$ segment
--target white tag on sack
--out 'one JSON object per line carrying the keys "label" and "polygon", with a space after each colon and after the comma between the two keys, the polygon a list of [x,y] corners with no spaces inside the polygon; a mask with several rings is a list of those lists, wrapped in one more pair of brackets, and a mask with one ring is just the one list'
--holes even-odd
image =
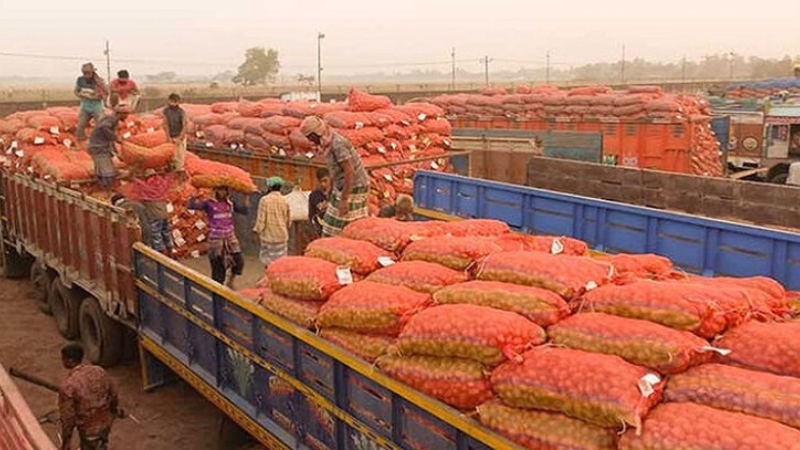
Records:
{"label": "white tag on sack", "polygon": [[349,285],[353,283],[353,279],[352,274],[349,267],[345,266],[338,266],[336,270],[336,274],[340,284],[343,285]]}
{"label": "white tag on sack", "polygon": [[654,386],[661,382],[661,378],[654,374],[647,374],[640,379],[637,383],[637,386],[641,394],[645,397],[649,397],[655,393]]}
{"label": "white tag on sack", "polygon": [[206,142],[205,145],[208,148],[213,148],[214,146],[214,144],[210,142]]}
{"label": "white tag on sack", "polygon": [[392,265],[396,262],[389,257],[385,256],[381,256],[377,258],[379,264],[383,267],[387,267]]}
{"label": "white tag on sack", "polygon": [[202,234],[198,236],[196,240],[197,240],[198,243],[200,243],[206,240],[206,235],[204,234]]}
{"label": "white tag on sack", "polygon": [[131,137],[131,133],[129,132],[125,132],[122,137],[124,139],[129,139]]}
{"label": "white tag on sack", "polygon": [[69,139],[64,139],[62,143],[64,143],[62,144],[68,148],[72,147],[72,141]]}
{"label": "white tag on sack", "polygon": [[385,180],[390,182],[393,181],[391,174],[384,174],[383,177]]}
{"label": "white tag on sack", "polygon": [[60,130],[59,129],[57,126],[54,126],[49,128],[49,130],[52,135],[57,136],[60,134]]}
{"label": "white tag on sack", "polygon": [[11,143],[10,149],[16,149],[18,146],[18,142],[15,140],[14,139]]}
{"label": "white tag on sack", "polygon": [[417,117],[420,122],[424,121],[427,117],[426,114],[422,113],[420,113]]}
{"label": "white tag on sack", "polygon": [[398,145],[394,142],[390,142],[392,143],[390,144],[393,150],[396,150],[397,146]]}
{"label": "white tag on sack", "polygon": [[45,139],[41,137],[35,137],[33,143],[35,145],[41,145],[45,143]]}
{"label": "white tag on sack", "polygon": [[382,146],[381,146],[377,148],[377,152],[381,154],[386,154],[387,150]]}
{"label": "white tag on sack", "polygon": [[125,123],[125,124],[127,128],[132,128],[136,125],[135,124],[133,121],[129,121]]}
{"label": "white tag on sack", "polygon": [[202,230],[206,227],[206,223],[204,221],[200,220],[197,220],[194,225],[198,230]]}
{"label": "white tag on sack", "polygon": [[14,153],[16,156],[20,158],[24,156],[24,151],[21,149],[19,149],[14,152]]}
{"label": "white tag on sack", "polygon": [[414,242],[419,241],[425,239],[421,236],[417,235],[410,235],[409,237],[409,241]]}
{"label": "white tag on sack", "polygon": [[438,165],[436,161],[432,161],[434,162],[431,162],[430,167],[435,170],[439,170],[440,166]]}
{"label": "white tag on sack", "polygon": [[363,128],[364,126],[365,125],[361,122],[357,122],[359,121],[355,122],[355,129],[358,130]]}
{"label": "white tag on sack", "polygon": [[732,350],[728,349],[724,349],[711,346],[704,346],[700,348],[703,351],[710,352],[714,352],[722,356],[727,356],[732,353]]}
{"label": "white tag on sack", "polygon": [[409,151],[412,153],[416,153],[418,150],[416,146],[412,144],[412,145],[409,146]]}
{"label": "white tag on sack", "polygon": [[315,155],[313,152],[308,152],[304,155],[309,159],[313,159]]}
{"label": "white tag on sack", "polygon": [[171,202],[166,204],[166,211],[169,213],[167,214],[172,214],[174,211],[174,207],[172,203]]}
{"label": "white tag on sack", "polygon": [[192,210],[191,209],[187,210],[187,212],[188,214],[193,216],[193,215],[197,214],[197,211],[196,210]]}
{"label": "white tag on sack", "polygon": [[599,287],[597,283],[593,281],[590,281],[586,284],[585,289],[587,292],[598,288]]}
{"label": "white tag on sack", "polygon": [[551,254],[556,255],[560,254],[564,252],[565,248],[563,244],[560,240],[561,239],[554,239],[551,246]]}
{"label": "white tag on sack", "polygon": [[[147,129],[147,133],[152,133],[156,130],[152,127],[148,127]],[[132,124],[131,127],[133,126]]]}
{"label": "white tag on sack", "polygon": [[237,146],[236,144],[230,144],[230,148],[233,150],[236,150]]}
{"label": "white tag on sack", "polygon": [[196,131],[195,134],[196,137],[202,139],[204,136],[203,132],[201,131]]}
{"label": "white tag on sack", "polygon": [[453,145],[449,139],[445,139],[443,142],[444,146],[449,148],[450,147]]}
{"label": "white tag on sack", "polygon": [[193,250],[195,251],[190,252],[190,256],[195,259],[200,258],[200,252],[197,250]]}

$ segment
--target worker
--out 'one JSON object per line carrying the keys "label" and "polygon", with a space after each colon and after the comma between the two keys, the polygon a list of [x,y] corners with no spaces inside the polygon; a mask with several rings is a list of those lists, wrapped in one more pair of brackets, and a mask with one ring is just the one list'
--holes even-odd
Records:
{"label": "worker", "polygon": [[794,78],[800,79],[800,63],[796,64],[794,66],[793,72]]}
{"label": "worker", "polygon": [[312,227],[313,235],[314,240],[322,236],[322,221],[327,208],[331,185],[330,171],[325,167],[319,167],[316,171],[317,186],[312,190],[309,196],[308,216]]}
{"label": "worker", "polygon": [[327,209],[323,218],[322,225],[324,236],[338,236],[344,227],[353,221],[366,217],[368,213],[368,206],[369,178],[359,155],[348,140],[330,128],[319,116],[308,116],[301,124],[300,130],[307,139],[317,146],[320,155],[326,158],[332,182],[332,188]]}
{"label": "worker", "polygon": [[387,218],[394,218],[399,221],[413,221],[414,219],[413,213],[414,205],[413,198],[406,194],[399,194],[396,199],[395,203],[387,205],[380,209],[378,217]]}
{"label": "worker", "polygon": [[86,138],[85,130],[91,119],[94,119],[95,125],[100,121],[103,114],[104,100],[108,94],[104,80],[96,73],[96,70],[92,63],[84,63],[81,68],[82,76],[78,77],[75,84],[74,93],[80,100],[80,105],[78,122],[76,132],[76,137],[79,143],[85,142]]}
{"label": "worker", "polygon": [[260,242],[260,248],[259,259],[266,268],[274,261],[288,254],[289,229],[291,225],[291,220],[289,204],[280,193],[285,182],[279,177],[272,177],[267,180],[269,193],[261,198],[259,202],[256,222],[253,231],[258,237]]}
{"label": "worker", "polygon": [[109,101],[111,108],[116,107],[118,105],[128,105],[133,112],[137,107],[140,94],[137,84],[130,77],[128,70],[120,70],[117,74],[117,78],[111,81],[110,86],[111,93]]}
{"label": "worker", "polygon": [[117,133],[118,123],[125,120],[130,112],[130,108],[126,105],[118,105],[111,114],[104,116],[96,125],[91,134],[88,144],[88,152],[92,157],[94,163],[95,175],[100,186],[106,190],[110,190],[114,183],[116,178],[116,171],[112,159],[117,153],[115,143],[123,143]]}
{"label": "worker", "polygon": [[152,246],[152,241],[151,220],[147,212],[147,209],[143,203],[127,198],[121,194],[114,194],[111,198],[111,204],[116,207],[132,212],[137,217],[141,231],[141,241],[148,246]]}
{"label": "worker", "polygon": [[181,98],[177,93],[171,93],[168,98],[168,106],[162,109],[163,117],[163,129],[168,138],[175,146],[175,152],[173,160],[173,169],[179,174],[181,181],[185,180],[184,164],[187,144],[186,136],[187,122],[187,118],[185,112],[180,106]]}
{"label": "worker", "polygon": [[61,450],[69,450],[73,431],[77,427],[80,440],[80,450],[107,450],[109,437],[114,418],[123,416],[118,407],[118,394],[114,383],[102,367],[83,363],[84,351],[81,345],[72,342],[61,348],[62,365],[70,371],[60,387],[58,404],[61,424]]}
{"label": "worker", "polygon": [[245,197],[244,204],[241,205],[230,196],[228,187],[224,185],[215,187],[212,199],[199,201],[192,197],[188,200],[188,209],[205,211],[207,215],[207,225],[209,229],[208,240],[208,256],[213,280],[234,289],[234,279],[243,273],[244,265],[240,243],[235,233],[234,213],[246,215],[248,211],[249,197]]}
{"label": "worker", "polygon": [[145,208],[148,222],[141,226],[149,228],[152,238],[150,246],[155,250],[171,258],[174,257],[174,248],[169,221],[169,215],[166,198],[172,186],[172,180],[167,176],[157,174],[155,170],[149,169],[144,172],[143,179],[133,179],[133,192],[135,197],[142,200],[142,204]]}

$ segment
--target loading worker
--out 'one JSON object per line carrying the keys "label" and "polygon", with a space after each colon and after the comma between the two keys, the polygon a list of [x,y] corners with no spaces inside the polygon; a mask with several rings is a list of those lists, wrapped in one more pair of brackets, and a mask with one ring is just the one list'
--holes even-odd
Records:
{"label": "loading worker", "polygon": [[308,116],[301,124],[300,129],[304,136],[317,146],[320,155],[326,157],[328,167],[332,181],[332,188],[328,206],[322,221],[323,236],[338,236],[344,227],[354,221],[368,216],[368,210],[369,178],[359,155],[347,139],[331,129],[322,119],[316,116]]}

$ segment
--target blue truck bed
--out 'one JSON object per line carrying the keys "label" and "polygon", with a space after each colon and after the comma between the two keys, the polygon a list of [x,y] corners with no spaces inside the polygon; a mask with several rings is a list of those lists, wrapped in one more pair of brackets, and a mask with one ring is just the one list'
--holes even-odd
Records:
{"label": "blue truck bed", "polygon": [[595,250],[613,253],[656,253],[669,257],[678,266],[688,272],[709,276],[770,276],[792,290],[800,290],[800,234],[665,211],[509,184],[418,170],[415,176],[415,201],[420,209],[463,218],[488,218],[506,221],[513,229],[534,234],[563,235],[584,240]]}

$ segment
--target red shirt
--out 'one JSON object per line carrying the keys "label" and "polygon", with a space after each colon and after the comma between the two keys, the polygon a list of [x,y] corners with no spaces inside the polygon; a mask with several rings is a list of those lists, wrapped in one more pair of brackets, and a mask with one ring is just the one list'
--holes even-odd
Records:
{"label": "red shirt", "polygon": [[117,78],[111,81],[111,89],[112,93],[117,93],[122,101],[123,100],[127,99],[131,92],[138,92],[138,88],[136,84],[133,80],[129,79],[126,81]]}

